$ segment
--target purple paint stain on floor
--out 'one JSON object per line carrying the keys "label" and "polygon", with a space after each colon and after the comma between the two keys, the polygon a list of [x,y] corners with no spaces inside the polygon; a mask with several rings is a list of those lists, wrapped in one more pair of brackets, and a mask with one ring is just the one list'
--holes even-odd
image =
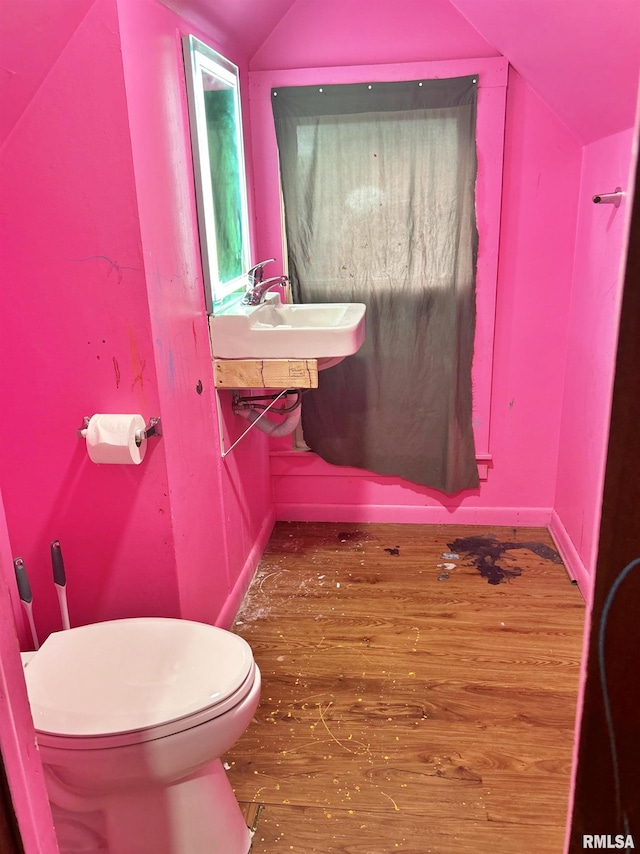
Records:
{"label": "purple paint stain on floor", "polygon": [[489,584],[496,585],[520,576],[523,572],[520,567],[512,565],[507,568],[499,565],[499,561],[509,551],[524,549],[531,551],[539,557],[560,565],[563,561],[555,550],[543,543],[526,541],[518,542],[500,541],[495,537],[474,536],[465,538],[459,538],[447,545],[452,551],[465,554],[478,569],[482,577],[487,579]]}

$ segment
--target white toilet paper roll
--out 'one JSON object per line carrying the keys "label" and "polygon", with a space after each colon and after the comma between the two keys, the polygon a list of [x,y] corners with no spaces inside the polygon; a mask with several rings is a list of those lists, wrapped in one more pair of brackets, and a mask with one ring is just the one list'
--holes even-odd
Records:
{"label": "white toilet paper roll", "polygon": [[[142,416],[138,414],[96,414],[90,418],[86,433],[87,452],[91,460],[95,463],[120,464],[140,464],[145,456],[147,439],[144,435],[146,424]],[[136,443],[136,433],[142,437],[140,444]]]}

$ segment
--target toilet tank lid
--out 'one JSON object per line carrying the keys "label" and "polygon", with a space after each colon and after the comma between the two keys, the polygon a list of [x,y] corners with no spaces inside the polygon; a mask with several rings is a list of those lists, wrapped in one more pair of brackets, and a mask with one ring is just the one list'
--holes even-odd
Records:
{"label": "toilet tank lid", "polygon": [[244,683],[253,667],[253,653],[244,639],[228,631],[193,621],[152,617],[124,619],[88,625],[50,634],[24,672],[35,726],[38,731],[59,735],[86,736],[123,733],[146,729],[185,717],[222,703]]}

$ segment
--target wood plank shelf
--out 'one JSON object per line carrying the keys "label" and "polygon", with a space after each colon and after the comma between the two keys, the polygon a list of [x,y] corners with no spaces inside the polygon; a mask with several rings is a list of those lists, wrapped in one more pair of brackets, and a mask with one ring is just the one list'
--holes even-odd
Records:
{"label": "wood plank shelf", "polygon": [[233,359],[217,359],[213,358],[215,387],[223,389],[240,389],[263,388],[277,389],[294,388],[318,388],[318,375],[317,360],[273,359],[255,360]]}

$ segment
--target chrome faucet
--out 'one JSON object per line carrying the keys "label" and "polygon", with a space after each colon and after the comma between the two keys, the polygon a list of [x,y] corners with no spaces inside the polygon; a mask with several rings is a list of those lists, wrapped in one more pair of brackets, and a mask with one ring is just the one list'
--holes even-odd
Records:
{"label": "chrome faucet", "polygon": [[247,276],[247,283],[245,295],[242,300],[242,304],[253,306],[259,305],[264,299],[264,297],[268,290],[278,285],[287,285],[288,279],[285,275],[264,280],[264,268],[266,264],[273,262],[276,258],[271,258],[258,263],[249,269]]}
{"label": "chrome faucet", "polygon": [[275,261],[275,257],[270,259],[267,259],[257,264],[250,268],[247,274],[247,286],[246,290],[248,291],[256,285],[262,282],[264,278],[264,269],[265,265]]}
{"label": "chrome faucet", "polygon": [[242,304],[252,306],[256,306],[262,303],[267,292],[273,288],[279,286],[286,286],[289,280],[287,276],[283,275],[263,280],[263,279],[248,288],[242,300]]}

